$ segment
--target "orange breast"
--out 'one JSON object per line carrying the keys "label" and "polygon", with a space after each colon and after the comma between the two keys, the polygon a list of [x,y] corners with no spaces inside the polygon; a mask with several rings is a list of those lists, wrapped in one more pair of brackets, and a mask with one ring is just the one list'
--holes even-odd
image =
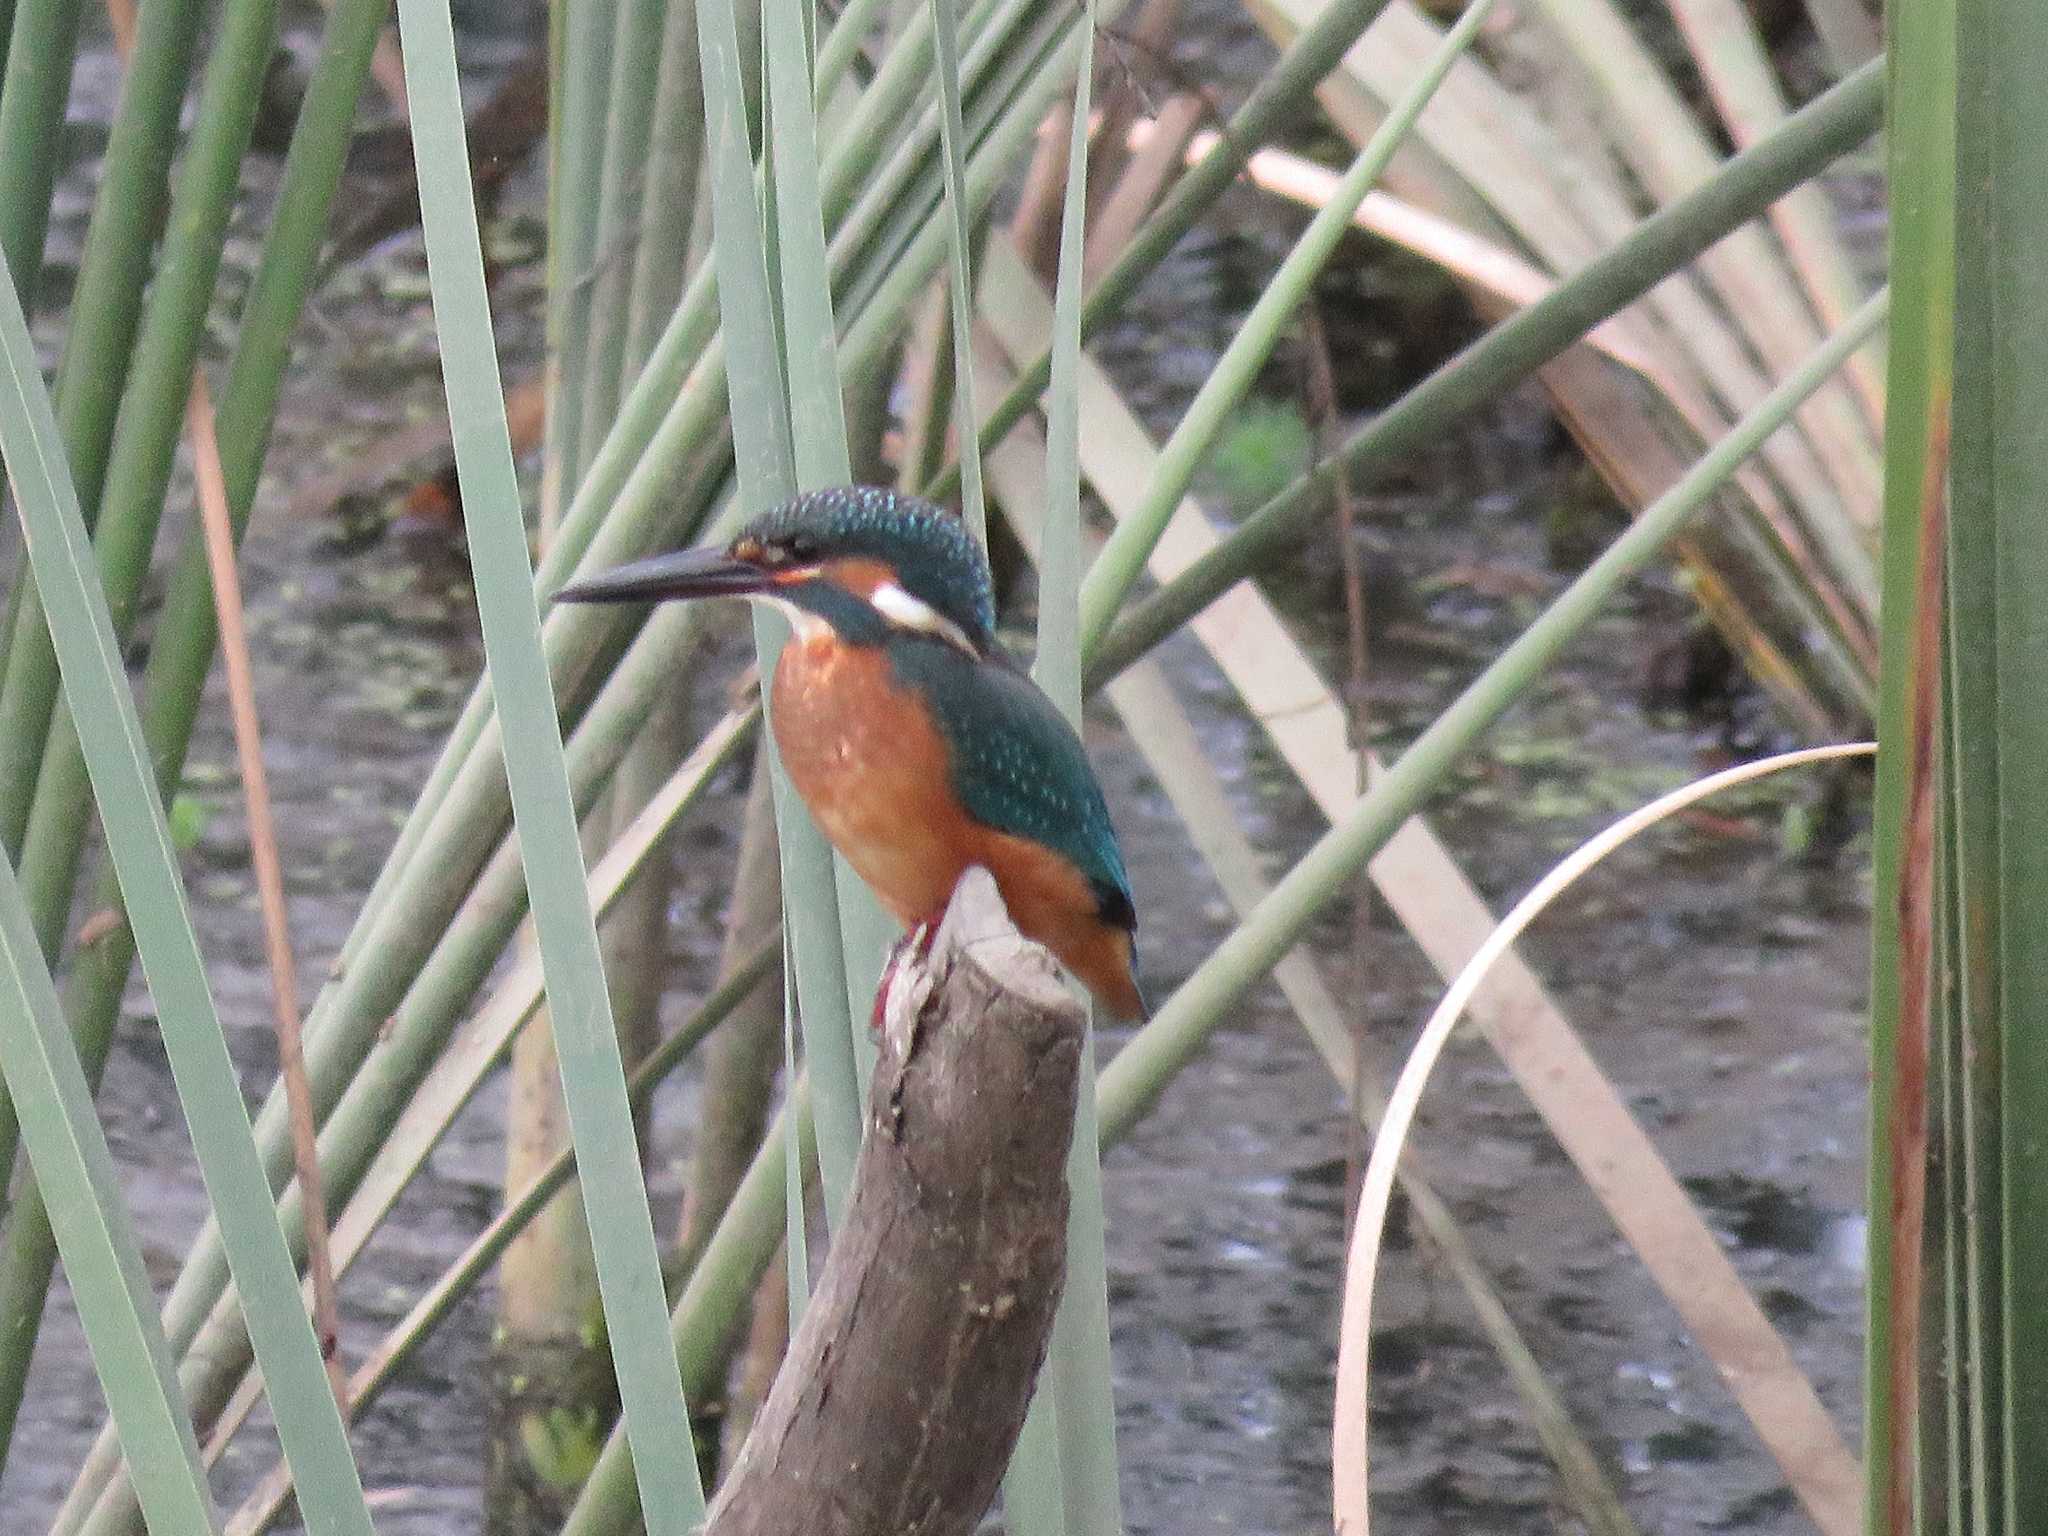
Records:
{"label": "orange breast", "polygon": [[788,643],[776,668],[771,697],[773,732],[786,770],[824,834],[905,927],[939,917],[966,867],[975,863],[989,869],[1020,932],[1046,947],[1119,1018],[1136,1018],[1143,1010],[1133,979],[1131,937],[1097,917],[1095,894],[1077,870],[1050,849],[970,820],[951,789],[950,752],[916,695],[896,685],[892,668],[880,648],[844,645],[829,632]]}
{"label": "orange breast", "polygon": [[899,921],[910,927],[942,910],[971,857],[972,828],[949,790],[949,752],[912,695],[896,686],[888,660],[879,648],[846,646],[829,633],[808,639],[791,639],[775,671],[771,723],[784,766],[821,829]]}

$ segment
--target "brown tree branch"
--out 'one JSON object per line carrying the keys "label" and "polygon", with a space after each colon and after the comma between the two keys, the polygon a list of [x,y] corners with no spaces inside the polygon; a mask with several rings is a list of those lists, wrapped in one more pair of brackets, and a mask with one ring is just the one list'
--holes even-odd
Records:
{"label": "brown tree branch", "polygon": [[775,1384],[708,1519],[705,1536],[967,1536],[988,1509],[1015,1441],[1047,1346],[1064,1273],[1067,1206],[1064,1163],[1072,1128],[1085,1017],[1042,950],[1018,937],[988,874],[973,869],[962,881],[927,958],[901,963],[889,985],[883,1036],[847,1215]]}

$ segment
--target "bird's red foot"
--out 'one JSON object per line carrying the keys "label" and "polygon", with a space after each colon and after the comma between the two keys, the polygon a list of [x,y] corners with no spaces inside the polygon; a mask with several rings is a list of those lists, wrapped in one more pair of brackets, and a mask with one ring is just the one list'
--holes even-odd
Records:
{"label": "bird's red foot", "polygon": [[929,957],[937,928],[937,920],[922,921],[899,938],[891,947],[877,986],[869,1023],[870,1037],[879,1040],[883,1031],[887,1002],[896,972],[905,961],[922,962]]}

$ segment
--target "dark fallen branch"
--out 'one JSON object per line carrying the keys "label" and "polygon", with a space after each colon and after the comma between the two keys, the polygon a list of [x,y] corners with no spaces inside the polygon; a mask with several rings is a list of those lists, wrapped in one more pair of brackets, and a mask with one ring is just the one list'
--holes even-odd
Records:
{"label": "dark fallen branch", "polygon": [[1084,1019],[1044,952],[1016,935],[990,877],[976,869],[963,880],[926,961],[905,961],[890,986],[881,1046],[847,1215],[833,1242],[819,1285],[761,1413],[709,1517],[705,1536],[966,1536],[989,1508],[1018,1434],[1050,1333],[1064,1273],[1067,1205],[1064,1164],[1072,1129]]}

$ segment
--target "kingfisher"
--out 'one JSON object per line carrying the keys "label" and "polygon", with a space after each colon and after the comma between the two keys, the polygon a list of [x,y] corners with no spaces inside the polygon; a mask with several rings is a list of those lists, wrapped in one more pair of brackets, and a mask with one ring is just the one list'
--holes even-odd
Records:
{"label": "kingfisher", "polygon": [[996,640],[993,586],[986,557],[960,520],[932,502],[880,488],[854,486],[805,493],[750,521],[729,543],[654,556],[564,587],[557,601],[630,603],[732,596],[772,605],[787,616],[794,632],[776,664],[770,692],[770,724],[786,773],[826,837],[908,931],[929,933],[970,865],[988,868],[1019,931],[1048,949],[1117,1019],[1143,1018],[1146,1009],[1134,974],[1136,913],[1130,884],[1104,798],[1080,740],[1061,712]]}

